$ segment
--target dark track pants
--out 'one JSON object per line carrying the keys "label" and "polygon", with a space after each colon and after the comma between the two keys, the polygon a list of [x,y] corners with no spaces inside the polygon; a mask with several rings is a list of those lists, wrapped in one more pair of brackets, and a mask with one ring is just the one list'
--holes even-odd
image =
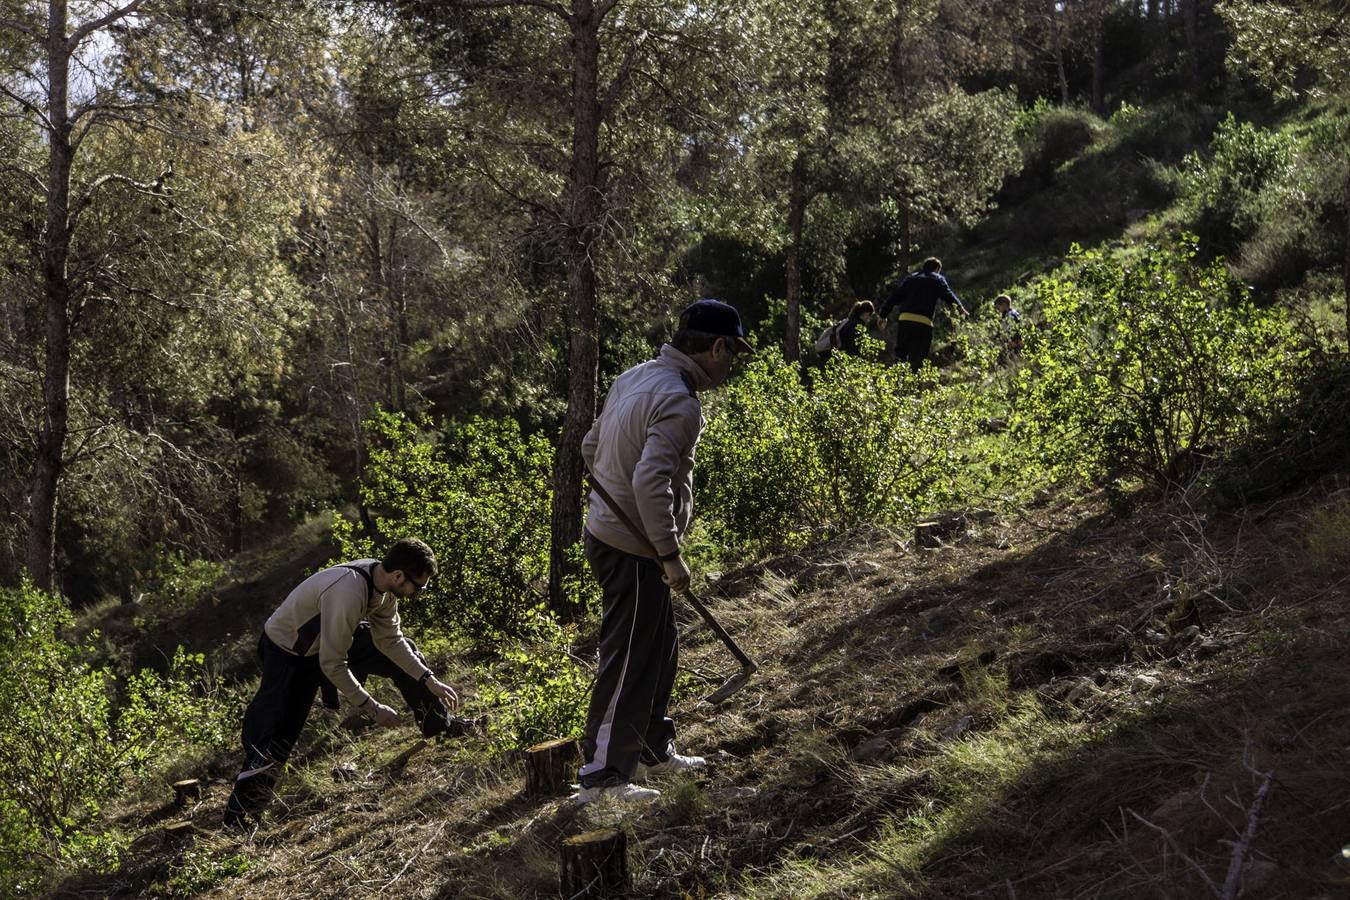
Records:
{"label": "dark track pants", "polygon": [[669,589],[662,580],[662,567],[653,560],[632,556],[600,542],[588,533],[585,538],[586,555],[603,592],[603,611],[599,651],[599,667],[593,689],[582,743],[583,763],[579,776],[583,788],[630,782],[639,762],[654,764],[669,757],[676,727],[666,715],[677,669],[678,639]]}
{"label": "dark track pants", "polygon": [[917,374],[928,356],[933,338],[933,327],[919,322],[901,321],[897,323],[896,338],[896,353],[897,361],[908,361],[912,371]]}
{"label": "dark track pants", "polygon": [[[245,712],[242,732],[245,760],[227,805],[227,821],[247,813],[256,816],[266,804],[276,780],[280,766],[288,760],[303,729],[317,693],[323,687],[326,701],[331,694],[336,707],[336,691],[323,675],[317,655],[301,657],[281,649],[264,633],[258,642],[262,673],[259,689]],[[349,669],[362,685],[371,674],[393,679],[426,738],[449,730],[449,716],[439,699],[385,656],[374,644],[368,624],[362,623],[354,634],[347,658]],[[409,639],[416,657],[425,660]]]}

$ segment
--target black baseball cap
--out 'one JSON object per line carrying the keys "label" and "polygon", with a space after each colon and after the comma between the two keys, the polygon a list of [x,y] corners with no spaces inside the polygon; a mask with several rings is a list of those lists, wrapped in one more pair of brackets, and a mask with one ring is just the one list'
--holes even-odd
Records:
{"label": "black baseball cap", "polygon": [[737,349],[741,352],[750,352],[752,348],[745,338],[746,333],[739,314],[735,307],[716,299],[701,299],[690,305],[680,314],[679,328],[703,332],[709,334],[734,338]]}

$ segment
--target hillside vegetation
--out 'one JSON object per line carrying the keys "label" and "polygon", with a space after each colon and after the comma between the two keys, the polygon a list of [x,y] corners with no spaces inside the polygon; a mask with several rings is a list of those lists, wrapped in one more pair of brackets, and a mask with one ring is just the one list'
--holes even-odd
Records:
{"label": "hillside vegetation", "polygon": [[[609,4],[589,18],[590,3],[294,3],[285,16],[255,4],[111,8],[102,20],[53,0],[0,15],[8,174],[0,179],[3,274],[0,451],[11,515],[0,525],[0,897],[557,897],[559,843],[600,827],[627,831],[635,897],[1337,898],[1350,890],[1345,811],[1350,675],[1341,664],[1350,565],[1350,160],[1350,28],[1339,3],[809,3]],[[653,352],[688,301],[718,295],[740,306],[755,345],[724,387],[704,395],[694,525],[683,546],[699,593],[760,669],[717,706],[701,700],[738,666],[688,609],[675,694],[680,747],[710,760],[696,776],[663,780],[649,806],[531,799],[524,794],[524,750],[580,731],[597,659],[599,592],[580,551],[579,439],[612,378]],[[294,584],[328,563],[378,553],[403,534],[427,539],[441,574],[401,609],[403,624],[480,730],[417,748],[415,732],[316,708],[261,826],[242,834],[221,829],[263,622]],[[887,366],[877,332],[825,362],[808,350],[820,329],[934,253],[975,316],[938,320],[930,367]],[[61,81],[96,43],[113,48],[69,115],[52,113]],[[991,304],[1003,292],[1024,315],[1015,340]],[[202,778],[204,796],[175,803],[172,782]],[[53,27],[92,43],[42,44]]]}

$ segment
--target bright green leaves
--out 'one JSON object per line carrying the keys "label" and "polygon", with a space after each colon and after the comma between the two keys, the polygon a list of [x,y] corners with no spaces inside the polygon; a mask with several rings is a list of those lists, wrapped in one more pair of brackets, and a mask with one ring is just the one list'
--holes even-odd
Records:
{"label": "bright green leaves", "polygon": [[925,387],[902,366],[886,368],[873,360],[836,353],[824,370],[813,373],[810,387],[773,350],[759,354],[707,404],[709,423],[698,449],[697,511],[729,555],[770,551],[797,543],[816,530],[835,530],[861,523],[895,523],[950,500],[959,465],[953,437],[963,428],[964,414],[948,388]]}
{"label": "bright green leaves", "polygon": [[81,831],[122,786],[126,776],[156,761],[204,747],[219,750],[233,734],[233,706],[203,689],[206,674],[204,658],[177,651],[168,674],[142,670],[129,680],[120,703],[114,706],[115,679],[111,671],[88,664],[90,647],[68,641],[64,633],[73,620],[63,599],[25,586],[0,591],[0,631],[6,638],[4,655],[0,655],[0,744],[7,749],[0,757],[0,887],[5,895],[33,882],[44,853],[86,862],[113,850]]}
{"label": "bright green leaves", "polygon": [[[417,623],[431,623],[481,641],[531,633],[543,615],[541,584],[548,567],[549,477],[553,450],[543,436],[524,436],[513,420],[491,421],[479,418],[447,427],[442,434],[422,430],[402,416],[382,413],[368,424],[372,444],[361,490],[364,504],[376,512],[375,524],[380,534],[391,540],[403,536],[421,537],[433,548],[441,570],[429,589],[415,600],[401,605],[402,618]],[[337,528],[345,556],[364,556],[371,549],[349,529]]]}
{"label": "bright green leaves", "polygon": [[1246,300],[1244,287],[1231,279],[1222,261],[1200,265],[1189,238],[1157,249],[1138,262],[1129,264],[1101,252],[1075,251],[1071,275],[1041,282],[1037,291],[1044,321],[1029,333],[1018,389],[1017,428],[1027,439],[1039,441],[1051,470],[1109,477],[1139,477],[1160,485],[1187,484],[1208,460],[1275,410],[1292,391],[1299,355],[1288,323],[1277,312],[1258,310]]}

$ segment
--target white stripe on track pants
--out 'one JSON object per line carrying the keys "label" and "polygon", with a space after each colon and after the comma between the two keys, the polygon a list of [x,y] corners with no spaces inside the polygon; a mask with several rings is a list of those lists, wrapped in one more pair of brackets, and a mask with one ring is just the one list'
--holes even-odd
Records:
{"label": "white stripe on track pants", "polygon": [[583,788],[631,781],[639,761],[652,764],[668,758],[675,733],[674,723],[667,715],[678,660],[678,636],[669,589],[662,580],[662,567],[654,560],[629,555],[585,534],[586,555],[603,593],[603,611],[599,650],[599,666],[593,689],[582,743],[583,763],[579,776]]}

